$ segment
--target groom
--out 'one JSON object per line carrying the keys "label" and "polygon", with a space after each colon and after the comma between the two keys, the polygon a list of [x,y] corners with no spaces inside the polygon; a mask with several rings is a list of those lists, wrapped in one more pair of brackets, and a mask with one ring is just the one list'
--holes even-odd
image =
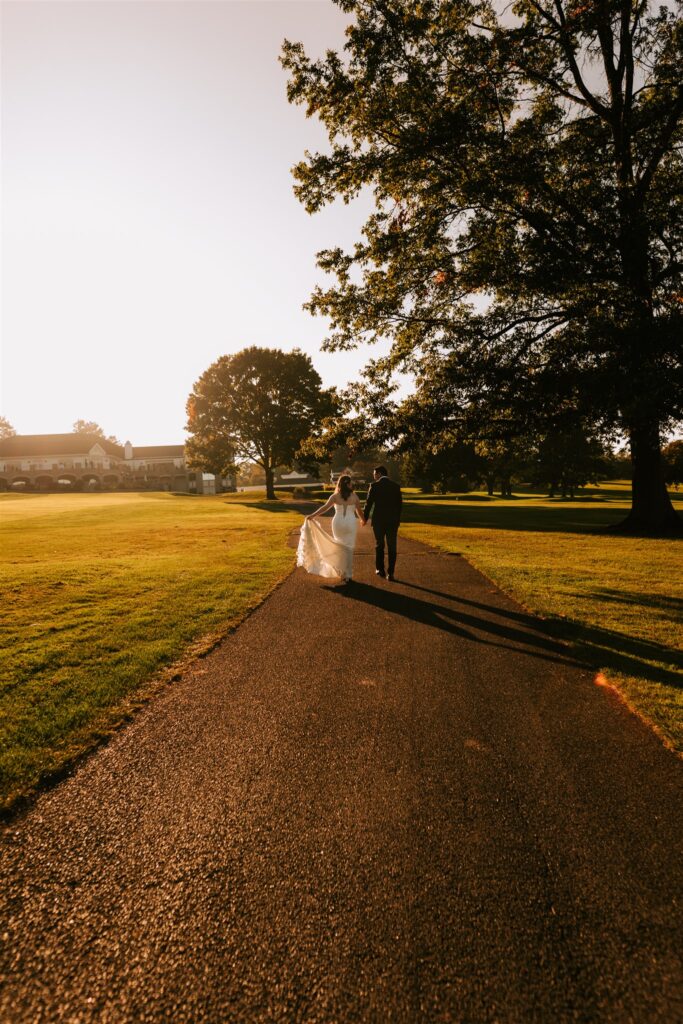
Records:
{"label": "groom", "polygon": [[[373,507],[372,526],[376,542],[376,574],[393,582],[396,559],[397,534],[400,522],[402,503],[402,494],[399,485],[389,478],[385,466],[378,466],[373,471],[374,482],[370,485],[364,510],[364,518],[367,523]],[[385,540],[388,553],[388,573],[385,573],[384,562]]]}

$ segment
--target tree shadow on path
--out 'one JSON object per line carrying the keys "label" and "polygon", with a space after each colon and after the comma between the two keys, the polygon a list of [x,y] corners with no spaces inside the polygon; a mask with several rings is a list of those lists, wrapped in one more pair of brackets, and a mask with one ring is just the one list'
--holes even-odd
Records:
{"label": "tree shadow on path", "polygon": [[[404,581],[404,586],[476,609],[487,615],[496,615],[528,628],[541,632],[547,637],[579,645],[581,657],[593,666],[626,675],[638,676],[652,682],[683,689],[683,652],[659,643],[638,638],[621,632],[583,623],[574,619],[542,619],[523,613],[446,593]],[[465,621],[470,617],[463,613],[460,620]],[[671,670],[662,666],[661,663],[672,666]]]}
{"label": "tree shadow on path", "polygon": [[[519,652],[532,657],[565,665],[585,669],[586,665],[572,658],[566,646],[560,642],[539,633],[536,620],[528,618],[533,632],[493,620],[492,615],[500,615],[500,610],[492,607],[481,606],[488,611],[488,615],[476,615],[451,608],[441,603],[427,601],[384,588],[355,581],[345,587],[324,587],[328,592],[378,608],[384,611],[443,631],[469,641]],[[451,595],[440,594],[449,601],[459,600]]]}

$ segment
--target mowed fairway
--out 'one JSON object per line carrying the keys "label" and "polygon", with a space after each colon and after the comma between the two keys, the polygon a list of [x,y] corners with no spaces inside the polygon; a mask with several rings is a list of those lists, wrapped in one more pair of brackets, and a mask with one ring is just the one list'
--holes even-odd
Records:
{"label": "mowed fairway", "polygon": [[16,798],[106,734],[138,701],[152,678],[195,644],[195,650],[209,635],[235,625],[293,566],[293,551],[285,545],[287,536],[302,518],[279,503],[271,510],[233,496],[199,497],[146,493],[142,494],[0,495],[0,806],[9,806]]}
{"label": "mowed fairway", "polygon": [[[401,533],[451,552],[461,553],[487,576],[532,611],[548,618],[549,633],[576,642],[578,655],[602,671],[607,682],[616,686],[633,708],[644,714],[679,751],[683,751],[683,544],[680,540],[637,538],[606,532],[604,528],[623,519],[629,506],[628,484],[612,483],[588,491],[592,500],[567,502],[538,495],[522,495],[513,500],[487,500],[486,496],[409,496]],[[674,499],[678,510],[683,512],[683,501]]]}

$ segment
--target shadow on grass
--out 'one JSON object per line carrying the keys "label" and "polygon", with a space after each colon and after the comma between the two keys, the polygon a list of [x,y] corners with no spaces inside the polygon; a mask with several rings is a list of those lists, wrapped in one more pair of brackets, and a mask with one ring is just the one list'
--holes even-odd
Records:
{"label": "shadow on grass", "polygon": [[499,500],[511,501],[522,500],[542,500],[545,496],[539,493],[531,494],[516,494],[509,498],[501,499],[499,495],[490,495],[466,492],[456,494],[451,492],[443,493],[436,492],[432,493],[408,494],[404,493],[404,500],[411,501],[418,501],[422,503],[454,502],[471,503],[494,503]]}
{"label": "shadow on grass", "polygon": [[576,508],[559,505],[535,506],[524,504],[517,506],[486,504],[476,507],[459,504],[430,504],[406,501],[401,521],[408,523],[420,523],[428,525],[458,527],[466,529],[490,529],[535,532],[588,533],[602,530],[623,520],[628,512],[625,508],[611,508],[599,505]]}
{"label": "shadow on grass", "polygon": [[[643,640],[618,631],[588,625],[569,619],[540,619],[524,613],[462,598],[410,583],[403,583],[406,587],[432,595],[478,612],[457,612],[457,621],[469,624],[479,629],[490,630],[492,626],[489,616],[506,619],[515,626],[503,629],[496,623],[493,632],[525,643],[538,644],[537,633],[543,634],[545,646],[553,641],[572,641],[583,663],[625,675],[638,676],[654,683],[666,685],[679,689],[683,689],[683,652],[659,643]],[[416,599],[417,604],[425,604],[421,599]],[[662,663],[671,667],[663,668]]]}
{"label": "shadow on grass", "polygon": [[543,634],[539,629],[540,622],[529,616],[524,617],[524,622],[500,623],[500,609],[481,605],[482,610],[487,610],[490,614],[471,613],[449,605],[457,600],[453,596],[431,592],[445,598],[448,603],[428,601],[385,588],[354,581],[346,586],[329,586],[324,589],[348,599],[359,601],[415,622],[419,622],[458,637],[475,642],[510,650],[522,650],[534,657],[572,667],[584,668],[588,667],[575,659],[567,647],[560,640]]}
{"label": "shadow on grass", "polygon": [[428,502],[450,501],[466,503],[535,502],[565,503],[570,502],[593,502],[618,501],[622,502],[630,500],[630,490],[602,488],[595,491],[577,492],[573,498],[557,495],[551,497],[547,492],[519,490],[508,496],[503,496],[497,493],[491,495],[479,492],[413,493],[404,493],[404,499],[413,501]]}
{"label": "shadow on grass", "polygon": [[650,607],[670,613],[675,620],[683,622],[683,598],[660,594],[616,590],[608,588],[597,588],[587,595],[583,593],[574,593],[574,597],[594,597],[600,600],[614,603]]}
{"label": "shadow on grass", "polygon": [[253,502],[225,502],[232,507],[242,507],[246,509],[254,509],[273,513],[292,512],[299,512],[304,516],[315,510],[322,503],[313,501],[285,501],[276,499],[272,501],[266,501],[262,500]]}

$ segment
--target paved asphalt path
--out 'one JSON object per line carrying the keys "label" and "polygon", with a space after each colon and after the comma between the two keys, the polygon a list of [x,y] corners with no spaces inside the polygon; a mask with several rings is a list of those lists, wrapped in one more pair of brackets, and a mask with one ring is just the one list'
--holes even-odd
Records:
{"label": "paved asphalt path", "polygon": [[401,539],[396,584],[375,580],[369,530],[356,556],[357,580],[348,591],[298,570],[225,642],[143,710],[133,723],[4,831],[0,907],[3,985],[0,1008],[2,1022],[216,1022],[504,1022],[683,1021],[681,909],[681,763],[560,645],[462,558],[442,555]]}

